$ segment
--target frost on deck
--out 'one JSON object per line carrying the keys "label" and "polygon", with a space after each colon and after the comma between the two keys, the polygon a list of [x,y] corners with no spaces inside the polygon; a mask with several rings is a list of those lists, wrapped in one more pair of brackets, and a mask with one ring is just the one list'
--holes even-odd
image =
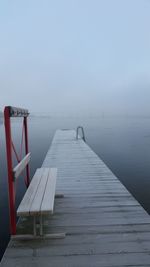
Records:
{"label": "frost on deck", "polygon": [[[64,267],[68,266],[81,267],[101,267],[146,266],[150,266],[150,220],[149,216],[139,204],[96,154],[81,139],[77,140],[75,131],[69,130],[59,130],[57,131],[50,148],[43,163],[43,167],[58,167],[58,176],[56,190],[56,194],[63,194],[65,198],[55,198],[55,210],[53,216],[46,216],[44,223],[44,229],[45,233],[55,233],[66,232],[66,237],[62,239],[47,239],[23,240],[11,240],[1,263],[1,267],[34,266],[45,266]],[[19,234],[32,233],[32,218],[20,220],[17,229]]]}

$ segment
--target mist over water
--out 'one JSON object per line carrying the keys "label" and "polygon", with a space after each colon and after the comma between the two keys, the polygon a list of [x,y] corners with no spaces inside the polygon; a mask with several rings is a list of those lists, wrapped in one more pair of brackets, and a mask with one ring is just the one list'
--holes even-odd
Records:
{"label": "mist over water", "polygon": [[[149,192],[150,184],[150,118],[121,118],[98,117],[94,118],[80,117],[50,117],[33,117],[29,118],[29,132],[30,150],[32,155],[30,167],[31,173],[31,178],[37,168],[40,167],[43,161],[51,142],[56,129],[76,129],[77,125],[82,125],[84,127],[87,143],[95,151],[133,195],[150,214],[150,196]],[[0,255],[2,255],[9,239],[9,228],[8,205],[8,195],[5,146],[4,129],[3,124],[0,124],[0,219]],[[13,139],[19,152],[19,148],[21,137],[21,120],[12,120]],[[18,205],[26,189],[23,178],[22,176],[17,184],[16,203]]]}
{"label": "mist over water", "polygon": [[1,1],[0,16],[1,44],[0,42],[0,84],[1,88],[0,107],[2,108],[8,104],[15,106],[28,108],[32,112],[48,112],[54,116],[68,115],[77,116],[101,116],[102,113],[106,116],[116,116],[120,115],[135,116],[150,116],[149,102],[150,96],[150,78],[149,74],[150,66],[150,36],[149,32],[150,18],[150,2],[146,0],[108,0],[104,1],[98,0],[76,0],[50,1],[46,0],[20,1]]}

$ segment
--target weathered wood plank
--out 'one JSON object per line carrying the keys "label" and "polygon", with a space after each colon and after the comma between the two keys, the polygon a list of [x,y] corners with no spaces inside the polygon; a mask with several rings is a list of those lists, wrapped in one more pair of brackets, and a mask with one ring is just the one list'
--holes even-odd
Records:
{"label": "weathered wood plank", "polygon": [[25,216],[29,215],[30,208],[34,199],[39,185],[41,180],[42,175],[42,171],[43,172],[41,168],[39,169],[37,169],[31,181],[30,186],[28,189],[28,190],[24,196],[21,202],[21,206],[20,204],[17,211],[17,214],[18,216],[23,215],[27,215]]}
{"label": "weathered wood plank", "polygon": [[[45,215],[44,226],[44,232],[52,234],[61,233],[67,233],[66,238],[61,240],[28,240],[27,242],[19,240],[12,240],[6,253],[2,263],[2,267],[25,266],[32,267],[36,265],[46,267],[46,266],[93,267],[143,267],[150,266],[150,220],[149,216],[135,199],[131,195],[104,163],[82,140],[75,140],[75,131],[70,130],[66,131],[57,131],[50,148],[43,163],[43,167],[50,168],[58,167],[56,193],[60,194],[64,194],[64,198],[59,199],[55,198],[55,211],[53,216]],[[29,217],[25,220],[20,220],[17,228],[18,234],[27,234],[31,226],[32,222]],[[48,191],[45,195],[46,201],[48,205]]]}
{"label": "weathered wood plank", "polygon": [[57,173],[57,169],[55,168],[40,168],[39,170],[38,168],[33,178],[29,187],[26,192],[22,201],[19,206],[17,211],[17,215],[22,216],[26,216],[38,214],[43,213],[52,213],[53,211],[54,202],[55,196],[55,192]]}
{"label": "weathered wood plank", "polygon": [[29,153],[20,161],[22,162],[19,162],[17,166],[13,169],[13,174],[14,178],[18,178],[19,176],[23,171],[28,164],[31,158],[31,153]]}
{"label": "weathered wood plank", "polygon": [[127,253],[107,254],[93,255],[91,250],[88,255],[72,255],[68,257],[66,256],[55,256],[50,257],[40,256],[42,257],[32,256],[30,252],[28,257],[27,254],[23,257],[12,258],[10,257],[4,258],[1,266],[14,267],[18,266],[19,267],[43,266],[46,267],[64,267],[69,266],[78,267],[101,267],[99,266],[106,267],[125,267],[129,266],[136,267],[146,267],[150,266],[148,265],[150,261],[150,255],[147,251],[147,253]]}
{"label": "weathered wood plank", "polygon": [[37,215],[35,214],[39,215],[40,213],[43,197],[45,192],[48,179],[50,170],[49,168],[45,168],[43,169],[42,167],[42,179],[41,179],[39,184],[34,198],[29,210],[30,215]]}
{"label": "weathered wood plank", "polygon": [[56,177],[57,179],[57,169],[55,168],[51,168],[50,171],[48,178],[48,179],[44,195],[42,202],[41,207],[40,209],[42,214],[50,212],[51,213],[53,213],[54,201],[55,197]]}

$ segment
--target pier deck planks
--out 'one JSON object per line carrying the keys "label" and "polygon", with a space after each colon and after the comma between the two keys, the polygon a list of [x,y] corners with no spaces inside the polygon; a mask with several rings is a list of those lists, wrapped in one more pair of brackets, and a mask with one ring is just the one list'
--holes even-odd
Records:
{"label": "pier deck planks", "polygon": [[[121,183],[103,162],[82,140],[75,140],[75,131],[70,130],[62,131],[57,131],[50,148],[43,163],[43,167],[54,167],[58,168],[58,176],[56,188],[56,194],[63,194],[65,198],[55,198],[55,208],[53,216],[46,216],[44,230],[47,233],[67,233],[64,239],[11,240],[1,263],[1,267],[34,266],[75,267],[123,267],[128,266],[143,267],[150,266],[150,217],[146,212]],[[20,219],[18,225],[17,230],[19,234],[32,233],[32,223],[31,218],[25,218],[24,220]]]}

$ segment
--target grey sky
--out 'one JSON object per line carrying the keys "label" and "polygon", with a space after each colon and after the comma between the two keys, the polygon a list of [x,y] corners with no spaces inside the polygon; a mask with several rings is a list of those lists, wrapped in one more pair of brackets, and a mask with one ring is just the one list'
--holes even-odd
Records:
{"label": "grey sky", "polygon": [[0,4],[0,106],[9,105],[28,107],[31,111],[39,111],[57,113],[75,114],[77,110],[83,114],[97,114],[103,112],[110,114],[111,113],[150,114],[150,107],[149,103],[150,97],[150,1],[146,0],[61,0],[49,1],[51,0],[2,0]]}

